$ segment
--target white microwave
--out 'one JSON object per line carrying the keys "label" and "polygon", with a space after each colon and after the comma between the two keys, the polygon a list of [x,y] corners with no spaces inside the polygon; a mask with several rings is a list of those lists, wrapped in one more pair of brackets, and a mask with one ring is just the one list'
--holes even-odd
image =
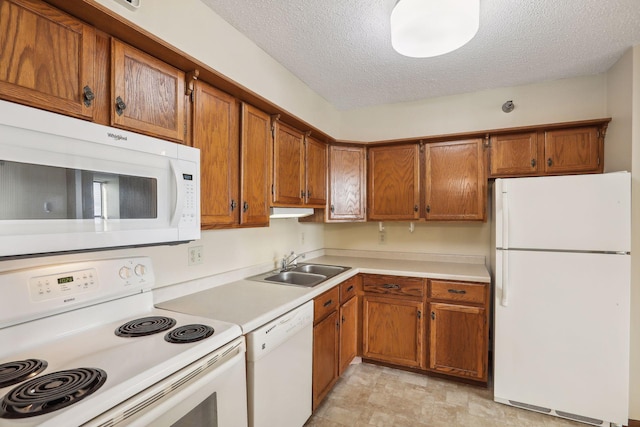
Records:
{"label": "white microwave", "polygon": [[200,238],[200,154],[198,149],[0,100],[0,258],[63,252],[184,242]]}

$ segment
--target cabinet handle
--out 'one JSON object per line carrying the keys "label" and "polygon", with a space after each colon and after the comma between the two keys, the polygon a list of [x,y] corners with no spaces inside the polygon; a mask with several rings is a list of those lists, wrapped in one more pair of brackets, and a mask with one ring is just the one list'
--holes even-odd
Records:
{"label": "cabinet handle", "polygon": [[351,292],[354,288],[354,285],[350,285],[347,289],[347,292]]}
{"label": "cabinet handle", "polygon": [[335,212],[335,208],[333,204],[331,204],[330,209],[331,213],[334,213]]}
{"label": "cabinet handle", "polygon": [[244,200],[243,207],[243,212],[247,212],[249,208],[249,204],[245,201]]}
{"label": "cabinet handle", "polygon": [[94,93],[88,85],[83,88],[84,105],[87,107],[91,107],[92,102],[95,98],[95,94]]}
{"label": "cabinet handle", "polygon": [[417,318],[420,319],[421,319],[421,311],[418,311],[417,314]]}
{"label": "cabinet handle", "polygon": [[304,190],[301,190],[301,196],[299,197],[304,198],[305,197],[305,193]]}
{"label": "cabinet handle", "polygon": [[466,290],[449,289],[448,290],[449,293],[458,294],[466,294]]}
{"label": "cabinet handle", "polygon": [[536,160],[537,159],[532,159],[531,162],[531,167],[535,167],[537,163]]}
{"label": "cabinet handle", "polygon": [[343,324],[346,320],[344,316],[344,314],[341,319],[342,321]]}
{"label": "cabinet handle", "polygon": [[125,103],[119,95],[116,99],[116,113],[120,116],[122,115],[124,111],[127,107]]}
{"label": "cabinet handle", "polygon": [[419,209],[418,205],[414,205],[414,212],[418,212],[419,210]]}
{"label": "cabinet handle", "polygon": [[231,206],[231,211],[234,211],[237,206],[237,204],[235,200],[232,200],[231,203],[230,208]]}
{"label": "cabinet handle", "polygon": [[435,320],[435,311],[434,313],[432,310],[431,315],[432,320]]}
{"label": "cabinet handle", "polygon": [[548,158],[547,160],[547,164],[550,168],[553,164],[553,162],[551,158]]}
{"label": "cabinet handle", "polygon": [[430,205],[427,205],[426,208],[426,212],[429,213],[430,213],[431,207],[430,209]]}
{"label": "cabinet handle", "polygon": [[331,299],[327,301],[322,305],[325,307],[327,307],[332,304],[332,299]]}
{"label": "cabinet handle", "polygon": [[311,191],[307,191],[306,196],[306,197],[311,198],[312,194]]}
{"label": "cabinet handle", "polygon": [[384,284],[381,286],[385,289],[400,289],[400,286],[396,284]]}

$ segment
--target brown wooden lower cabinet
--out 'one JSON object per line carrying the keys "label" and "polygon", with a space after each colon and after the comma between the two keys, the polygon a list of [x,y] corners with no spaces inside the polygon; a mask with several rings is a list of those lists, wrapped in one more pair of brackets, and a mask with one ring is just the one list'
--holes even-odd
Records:
{"label": "brown wooden lower cabinet", "polygon": [[438,373],[485,382],[488,378],[488,315],[489,285],[484,283],[478,283],[436,280],[429,280],[428,286],[429,316],[429,357],[428,370]]}
{"label": "brown wooden lower cabinet", "polygon": [[339,344],[339,335],[338,312],[334,310],[326,318],[314,325],[313,334],[313,400],[313,410],[315,410],[334,385],[338,378]]}
{"label": "brown wooden lower cabinet", "polygon": [[351,362],[358,354],[358,298],[355,297],[358,278],[354,277],[340,284],[341,294],[339,314],[340,327],[339,334],[340,338],[339,353],[339,364],[338,375],[341,376]]}

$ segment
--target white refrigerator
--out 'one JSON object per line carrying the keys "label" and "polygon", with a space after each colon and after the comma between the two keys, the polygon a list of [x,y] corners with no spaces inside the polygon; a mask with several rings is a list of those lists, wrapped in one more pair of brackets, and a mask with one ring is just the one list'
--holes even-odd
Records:
{"label": "white refrigerator", "polygon": [[630,306],[631,178],[628,172],[606,174],[502,179],[495,180],[495,246],[494,365],[494,401],[595,425],[622,425],[628,422]]}

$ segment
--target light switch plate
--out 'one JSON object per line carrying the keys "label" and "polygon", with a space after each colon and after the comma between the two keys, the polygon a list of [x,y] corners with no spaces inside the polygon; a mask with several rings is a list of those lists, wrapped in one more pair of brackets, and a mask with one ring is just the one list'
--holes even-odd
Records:
{"label": "light switch plate", "polygon": [[134,11],[138,9],[141,5],[142,0],[115,0],[116,2],[121,4],[128,8],[129,9]]}

